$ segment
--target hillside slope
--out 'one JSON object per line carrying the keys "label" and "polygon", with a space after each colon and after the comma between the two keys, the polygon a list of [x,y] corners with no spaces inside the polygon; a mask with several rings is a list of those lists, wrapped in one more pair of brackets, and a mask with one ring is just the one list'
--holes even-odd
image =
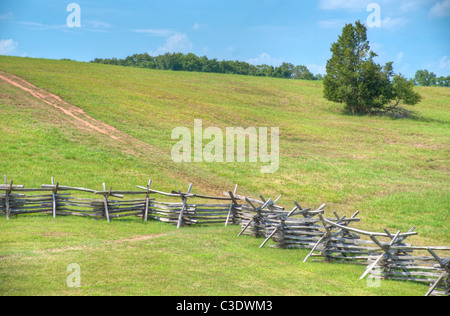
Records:
{"label": "hillside slope", "polygon": [[[0,75],[19,84],[21,78],[35,87],[23,82],[33,93],[0,78],[0,130],[3,136],[0,148],[0,172],[29,187],[47,182],[52,175],[61,183],[97,188],[104,182],[118,189],[133,188],[135,184],[145,184],[151,177],[156,188],[165,190],[184,189],[193,181],[195,192],[220,194],[238,184],[241,193],[274,197],[283,194],[281,204],[291,208],[293,199],[305,206],[317,206],[324,203],[344,214],[351,214],[357,209],[361,211],[361,228],[380,230],[385,227],[395,230],[407,230],[415,224],[420,235],[415,242],[433,244],[450,244],[449,212],[450,196],[449,174],[450,146],[450,89],[418,88],[424,99],[422,103],[414,108],[422,117],[414,120],[396,120],[374,117],[353,117],[341,113],[341,106],[323,100],[321,83],[228,75],[159,71],[72,62],[10,57],[0,57]],[[175,141],[171,139],[172,129],[182,126],[193,130],[194,119],[202,119],[204,127],[276,127],[280,127],[280,168],[276,174],[260,174],[260,164],[246,163],[173,163],[170,154]],[[75,110],[80,109],[75,116],[68,114],[67,109]],[[44,98],[37,97],[36,92],[47,94]]]}

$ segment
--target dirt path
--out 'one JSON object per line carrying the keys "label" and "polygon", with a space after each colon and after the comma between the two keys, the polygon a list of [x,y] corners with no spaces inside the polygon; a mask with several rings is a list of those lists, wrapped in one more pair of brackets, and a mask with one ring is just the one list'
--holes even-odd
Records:
{"label": "dirt path", "polygon": [[28,94],[30,98],[34,99],[40,104],[50,106],[52,110],[56,110],[55,113],[60,113],[62,124],[72,124],[75,128],[88,133],[100,134],[105,137],[101,141],[106,144],[121,148],[124,153],[136,156],[143,156],[148,157],[149,155],[162,154],[157,148],[132,136],[94,118],[85,113],[83,109],[77,107],[65,101],[60,97],[36,86],[19,77],[0,70],[0,81],[20,89]]}
{"label": "dirt path", "polygon": [[163,170],[170,170],[170,172],[166,172],[167,176],[173,179],[187,178],[191,182],[195,182],[198,190],[206,194],[217,195],[217,192],[222,192],[223,187],[216,177],[207,177],[194,171],[196,167],[194,165],[187,171],[183,165],[178,165],[173,162],[170,155],[170,151],[156,147],[146,142],[140,140],[112,126],[102,122],[88,115],[80,108],[68,103],[58,96],[42,89],[34,85],[19,77],[0,70],[0,84],[9,85],[24,91],[21,104],[26,106],[34,102],[38,108],[42,107],[43,118],[50,120],[59,127],[73,126],[84,134],[94,134],[102,146],[108,146],[118,149],[128,155],[132,155],[138,157],[142,157],[156,168]]}
{"label": "dirt path", "polygon": [[74,119],[79,127],[85,128],[107,135],[116,141],[120,138],[116,135],[120,132],[115,128],[99,121],[86,114],[83,110],[72,105],[64,101],[59,97],[35,86],[19,77],[0,71],[0,79],[31,94],[34,97],[59,110],[66,115],[67,115]]}

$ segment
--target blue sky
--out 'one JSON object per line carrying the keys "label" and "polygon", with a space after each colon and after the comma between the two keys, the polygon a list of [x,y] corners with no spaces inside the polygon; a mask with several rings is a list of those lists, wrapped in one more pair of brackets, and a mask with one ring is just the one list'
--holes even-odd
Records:
{"label": "blue sky", "polygon": [[[155,55],[167,52],[190,52],[211,58],[246,61],[255,64],[264,64],[278,65],[284,62],[307,66],[313,73],[325,73],[325,63],[331,57],[330,49],[331,43],[336,41],[344,25],[359,20],[365,23],[372,12],[366,10],[370,3],[377,3],[381,10],[381,27],[369,28],[368,35],[372,48],[379,56],[377,61],[381,63],[394,61],[394,70],[412,78],[417,69],[428,69],[439,75],[450,75],[450,0],[320,0],[316,1],[282,0],[168,0],[161,1],[143,0],[114,1],[54,0],[25,1],[21,0],[0,0],[0,55],[9,55],[56,59],[68,58],[80,61],[89,61],[95,58],[123,58],[129,55],[147,52]],[[72,13],[65,10],[72,1],[80,5],[81,11],[81,27],[69,28],[66,19]]]}

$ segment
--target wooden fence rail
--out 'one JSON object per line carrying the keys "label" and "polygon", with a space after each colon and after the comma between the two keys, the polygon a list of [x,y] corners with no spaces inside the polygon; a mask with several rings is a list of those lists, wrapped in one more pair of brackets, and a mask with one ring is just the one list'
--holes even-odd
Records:
{"label": "wooden fence rail", "polygon": [[[0,215],[6,215],[8,220],[13,216],[37,213],[51,214],[55,217],[68,215],[90,217],[97,219],[105,219],[109,222],[113,219],[131,216],[137,216],[146,221],[152,219],[170,223],[175,225],[179,228],[186,225],[222,223],[226,225],[231,224],[240,224],[245,218],[244,212],[251,211],[250,205],[261,201],[248,197],[236,195],[237,187],[224,196],[218,197],[194,194],[192,183],[186,192],[179,191],[165,192],[156,190],[151,188],[151,179],[146,187],[138,185],[136,191],[121,191],[108,188],[103,183],[103,189],[99,191],[78,187],[61,185],[52,178],[51,184],[42,184],[41,188],[26,188],[22,185],[15,185],[12,180],[9,184],[5,175],[5,184],[0,184]],[[87,196],[92,194],[93,198],[80,197],[74,196],[77,192]],[[278,206],[271,205],[272,209],[282,209]],[[158,201],[153,196],[159,196]],[[247,204],[246,200],[254,202]]]}
{"label": "wooden fence rail", "polygon": [[[22,185],[16,185],[5,176],[4,184],[0,184],[0,215],[5,215],[9,221],[12,216],[39,213],[50,214],[54,217],[63,216],[81,216],[110,221],[117,218],[132,216],[146,220],[151,219],[173,224],[179,228],[186,225],[210,224],[241,225],[241,230],[238,236],[245,235],[265,238],[260,247],[264,247],[271,239],[275,243],[274,247],[309,249],[310,253],[306,257],[304,261],[313,260],[328,261],[366,265],[367,267],[361,279],[369,275],[374,278],[379,278],[419,282],[430,284],[430,288],[426,295],[441,296],[450,296],[450,258],[442,256],[450,251],[450,247],[420,247],[405,243],[407,238],[418,234],[414,227],[406,233],[398,232],[394,234],[385,229],[383,233],[366,231],[354,228],[353,224],[359,222],[358,211],[349,217],[333,212],[334,218],[325,217],[326,203],[317,208],[303,208],[296,202],[290,211],[277,204],[282,196],[273,200],[260,196],[259,199],[237,195],[237,184],[233,191],[224,192],[222,197],[218,197],[194,194],[192,183],[186,192],[179,191],[165,192],[152,189],[151,179],[146,186],[137,185],[137,191],[120,191],[109,188],[104,183],[101,191],[62,185],[51,179],[51,184],[42,184],[41,188],[26,188]],[[86,196],[91,195],[96,198],[77,197],[72,195],[75,191]]]}
{"label": "wooden fence rail", "polygon": [[354,213],[351,217],[341,216],[334,212],[335,218],[325,218],[324,212],[325,204],[314,211],[310,208],[302,209],[298,203],[294,201],[295,207],[289,212],[278,210],[267,211],[263,209],[268,205],[257,208],[253,206],[252,214],[243,216],[241,236],[248,229],[248,235],[262,238],[265,227],[265,238],[260,247],[264,247],[271,238],[275,243],[274,247],[310,249],[309,253],[304,260],[323,261],[365,265],[366,269],[361,279],[367,277],[388,279],[426,283],[431,286],[426,296],[449,296],[450,292],[450,258],[440,257],[435,253],[448,254],[450,247],[431,247],[415,246],[406,243],[407,238],[418,234],[413,226],[407,233],[398,232],[394,235],[386,229],[382,232],[368,232],[350,226],[361,220],[357,216],[359,212]]}

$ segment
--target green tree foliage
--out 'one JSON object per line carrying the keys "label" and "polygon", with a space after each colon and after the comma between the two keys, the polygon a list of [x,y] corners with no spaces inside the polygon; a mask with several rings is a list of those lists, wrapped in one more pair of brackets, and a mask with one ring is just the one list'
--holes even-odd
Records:
{"label": "green tree foliage", "polygon": [[416,85],[423,86],[432,86],[436,85],[436,79],[437,81],[436,75],[432,72],[427,71],[429,70],[418,70],[415,75],[415,76],[414,80]]}
{"label": "green tree foliage", "polygon": [[415,75],[414,80],[415,84],[419,86],[423,86],[427,87],[431,86],[444,87],[450,87],[450,76],[445,77],[441,76],[442,77],[437,77],[436,74],[425,69],[426,70],[418,70]]}
{"label": "green tree foliage", "polygon": [[450,87],[450,76],[444,77],[445,76],[441,76],[437,78],[436,82],[436,86],[441,87]]}
{"label": "green tree foliage", "polygon": [[354,114],[376,114],[403,111],[397,107],[401,104],[416,105],[420,100],[420,96],[413,89],[414,83],[400,75],[394,75],[392,61],[383,66],[374,62],[374,58],[378,56],[370,50],[370,45],[367,39],[367,29],[359,20],[355,24],[347,24],[344,28],[341,35],[336,43],[332,44],[331,51],[333,53],[331,58],[327,63],[327,74],[324,78],[324,97],[331,101],[345,104],[348,111]]}
{"label": "green tree foliage", "polygon": [[94,59],[91,63],[98,63],[125,66],[154,69],[178,71],[206,72],[211,73],[218,73],[235,74],[255,76],[271,77],[291,79],[314,80],[321,80],[323,76],[316,76],[310,72],[306,66],[295,66],[289,63],[284,63],[278,67],[266,65],[260,65],[256,66],[245,62],[237,61],[219,61],[216,59],[209,59],[205,56],[199,57],[194,54],[170,53],[153,57],[146,53],[144,54],[137,54],[121,59],[114,58],[110,59]]}
{"label": "green tree foliage", "polygon": [[310,72],[306,66],[295,66],[292,72],[292,77],[293,79],[312,80],[321,80],[321,75],[315,76]]}

